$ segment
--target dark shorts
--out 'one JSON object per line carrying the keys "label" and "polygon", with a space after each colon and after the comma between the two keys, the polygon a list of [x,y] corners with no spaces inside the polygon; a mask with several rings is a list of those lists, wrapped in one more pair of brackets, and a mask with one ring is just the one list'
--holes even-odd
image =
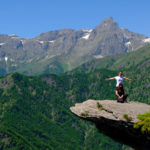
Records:
{"label": "dark shorts", "polygon": [[128,96],[128,94],[126,94],[122,97],[124,98],[120,98],[116,96],[117,102],[119,102],[124,103],[126,100]]}

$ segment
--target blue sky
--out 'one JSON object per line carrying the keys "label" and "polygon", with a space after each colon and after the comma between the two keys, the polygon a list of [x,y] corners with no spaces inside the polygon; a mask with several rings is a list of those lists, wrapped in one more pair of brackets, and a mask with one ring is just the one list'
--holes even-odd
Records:
{"label": "blue sky", "polygon": [[0,34],[15,34],[21,37],[27,38],[31,38],[36,36],[44,32],[61,29],[67,28],[76,29],[74,30],[83,29],[91,29],[100,24],[101,21],[106,18],[112,16],[117,23],[118,23],[121,28],[126,28],[131,31],[141,33],[146,35],[150,37],[150,0],[0,0]]}

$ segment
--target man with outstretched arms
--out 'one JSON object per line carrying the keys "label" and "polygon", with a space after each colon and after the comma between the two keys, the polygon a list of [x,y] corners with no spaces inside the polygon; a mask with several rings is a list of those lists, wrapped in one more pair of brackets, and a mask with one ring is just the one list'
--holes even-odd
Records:
{"label": "man with outstretched arms", "polygon": [[114,80],[115,78],[116,82],[116,87],[118,87],[120,83],[123,83],[123,80],[129,80],[131,83],[132,80],[128,78],[123,76],[123,72],[119,72],[119,75],[115,77],[104,79],[107,80]]}

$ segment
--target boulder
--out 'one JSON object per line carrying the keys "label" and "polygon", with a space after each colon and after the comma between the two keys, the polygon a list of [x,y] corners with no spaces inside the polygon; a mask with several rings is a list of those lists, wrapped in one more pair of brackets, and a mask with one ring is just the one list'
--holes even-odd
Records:
{"label": "boulder", "polygon": [[138,150],[149,150],[150,148],[150,135],[142,133],[140,129],[135,129],[133,126],[136,121],[138,121],[138,115],[146,113],[150,111],[150,105],[145,104],[137,102],[135,102],[119,103],[114,100],[87,100],[86,102],[74,104],[76,105],[70,108],[70,109],[74,114],[83,119],[94,122],[101,133],[102,133],[123,144],[129,145],[130,146]]}

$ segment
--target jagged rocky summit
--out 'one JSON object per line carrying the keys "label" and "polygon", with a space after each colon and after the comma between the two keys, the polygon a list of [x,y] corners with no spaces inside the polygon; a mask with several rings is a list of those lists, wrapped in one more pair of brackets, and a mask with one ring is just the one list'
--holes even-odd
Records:
{"label": "jagged rocky summit", "polygon": [[70,108],[70,109],[74,114],[83,119],[94,122],[101,133],[103,133],[106,135],[119,142],[130,146],[136,149],[137,150],[146,150],[150,149],[150,135],[141,133],[140,129],[135,129],[133,126],[136,121],[138,121],[138,115],[146,113],[150,111],[150,105],[145,104],[137,102],[119,103],[118,103],[114,100],[87,100],[86,102],[74,104],[76,105]]}
{"label": "jagged rocky summit", "polygon": [[92,59],[100,59],[106,56],[109,56],[121,54],[136,50],[141,47],[150,43],[150,38],[145,35],[132,32],[127,29],[123,29],[119,27],[118,23],[111,17],[110,17],[103,20],[99,25],[92,29],[82,29],[78,30],[68,29],[64,29],[46,32],[41,34],[34,38],[30,39],[21,38],[15,35],[6,35],[0,34],[0,75],[4,75],[13,72],[18,72],[29,75],[37,75],[45,73],[51,73],[58,74],[63,73],[69,70],[71,70]]}

